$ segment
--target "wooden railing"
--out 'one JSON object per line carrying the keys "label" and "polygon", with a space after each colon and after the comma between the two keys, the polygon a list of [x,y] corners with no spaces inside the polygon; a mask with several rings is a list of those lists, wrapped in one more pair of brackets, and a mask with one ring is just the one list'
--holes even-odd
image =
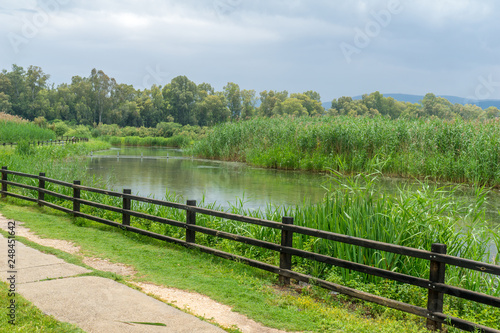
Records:
{"label": "wooden railing", "polygon": [[[31,145],[39,146],[50,145],[68,144],[82,142],[88,142],[89,140],[88,138],[84,138],[72,137],[64,136],[54,140],[39,140],[29,141],[28,143]],[[15,142],[0,142],[0,146],[15,146],[19,143]]]}
{"label": "wooden railing", "polygon": [[[284,284],[290,283],[290,279],[314,284],[333,291],[426,318],[428,329],[440,330],[443,323],[468,331],[491,332],[500,332],[499,330],[447,315],[443,313],[443,298],[444,294],[500,308],[500,298],[445,284],[445,272],[447,264],[487,274],[500,276],[500,266],[452,256],[446,254],[446,244],[433,244],[431,250],[427,251],[343,235],[294,225],[292,217],[282,217],[282,223],[202,208],[196,206],[196,201],[188,200],[186,205],[132,195],[130,189],[124,189],[122,193],[82,186],[79,180],[70,183],[48,178],[42,172],[38,176],[13,171],[9,171],[7,167],[1,167],[1,198],[9,196],[33,202],[65,212],[72,215],[123,229],[143,235],[192,248],[224,258],[244,263],[279,275],[279,281]],[[292,271],[292,255],[323,263],[360,272],[427,289],[428,293],[427,309],[360,291],[304,274]],[[412,257],[429,261],[430,265],[429,280],[348,261],[342,259],[294,248],[293,237],[294,233]],[[196,224],[197,213],[281,230],[281,242],[278,244],[205,227]],[[205,246],[196,243],[196,233],[202,233],[278,252],[280,257],[279,267]],[[177,221],[132,210],[132,201],[173,208],[186,211],[186,222]],[[131,225],[131,217],[139,218],[185,229],[185,239],[178,239],[139,228]],[[82,191],[101,194],[122,199],[122,208],[82,199]],[[82,204],[93,207],[122,214],[121,223],[80,212]],[[72,189],[72,196],[66,195],[46,189],[47,182]],[[37,186],[8,181],[9,174],[38,181]],[[46,201],[46,195],[72,202],[72,209]],[[32,197],[9,191],[9,186],[25,189],[36,194]]]}

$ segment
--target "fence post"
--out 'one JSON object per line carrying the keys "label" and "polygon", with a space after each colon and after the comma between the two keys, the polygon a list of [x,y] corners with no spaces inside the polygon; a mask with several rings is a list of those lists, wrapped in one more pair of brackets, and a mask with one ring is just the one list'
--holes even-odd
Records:
{"label": "fence post", "polygon": [[[73,187],[73,212],[75,213],[80,212],[80,204],[79,200],[81,197],[81,191],[79,188]],[[72,182],[75,185],[81,185],[81,181],[80,180],[76,180]],[[76,214],[73,215],[76,216]]]}
{"label": "fence post", "polygon": [[[293,232],[286,230],[281,230],[281,246],[288,247],[293,247]],[[291,254],[280,252],[280,269],[285,269],[290,270],[292,267],[292,261],[291,263],[292,256]],[[279,275],[279,283],[282,285],[290,285],[290,278],[285,276]],[[294,221],[293,217],[282,217],[282,224],[293,225]]]}
{"label": "fence post", "polygon": [[[130,210],[131,208],[131,199],[124,196],[123,199],[123,209],[126,210]],[[122,224],[125,225],[130,226],[130,215],[124,212],[123,211],[122,218]],[[131,189],[123,189],[123,194],[128,195],[132,194],[131,193]]]}
{"label": "fence post", "polygon": [[44,192],[40,191],[44,189],[45,189],[45,180],[41,179],[41,177],[45,177],[45,173],[39,173],[39,184],[38,189],[39,187],[38,194],[38,202],[37,202],[39,206],[43,206],[43,203],[40,201],[44,201]]}
{"label": "fence post", "polygon": [[[430,268],[430,272],[429,281],[436,283],[445,283],[445,274],[446,264],[432,260],[432,256],[431,254]],[[429,289],[428,294],[427,310],[433,312],[437,312],[442,313],[443,309],[443,293],[438,292],[431,289]],[[430,330],[441,330],[443,325],[439,322],[435,321],[432,316],[429,318],[427,318],[427,328]],[[446,245],[437,243],[433,243],[431,247],[431,252],[442,254],[446,254],[447,250]]]}
{"label": "fence post", "polygon": [[8,174],[3,171],[8,169],[8,167],[6,166],[2,166],[2,188],[1,186],[2,191],[1,198],[6,198],[7,196],[7,190],[8,192],[6,181],[9,179],[7,178]]}
{"label": "fence post", "polygon": [[[186,211],[186,224],[189,225],[196,225],[196,212]],[[195,231],[193,230],[186,229],[186,242],[191,243],[196,243],[196,240]],[[187,205],[190,206],[196,206],[196,200],[187,200]]]}

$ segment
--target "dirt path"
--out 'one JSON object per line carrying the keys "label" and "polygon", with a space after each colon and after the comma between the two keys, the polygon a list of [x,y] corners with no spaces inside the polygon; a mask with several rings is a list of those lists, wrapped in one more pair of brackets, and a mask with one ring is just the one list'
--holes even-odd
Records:
{"label": "dirt path", "polygon": [[[245,316],[232,311],[230,307],[217,302],[201,294],[183,291],[178,289],[165,287],[143,282],[139,283],[132,280],[136,272],[133,267],[118,263],[114,263],[105,259],[83,256],[79,247],[72,243],[64,240],[60,240],[41,238],[24,226],[22,222],[16,222],[16,234],[38,244],[60,250],[80,257],[85,264],[97,270],[111,272],[121,275],[128,282],[137,286],[145,293],[152,295],[189,313],[209,319],[213,322],[217,323],[224,327],[228,327],[238,328],[241,332],[248,333],[287,333],[283,331],[266,327],[250,319]],[[5,223],[7,220],[4,216],[0,214],[0,223]]]}

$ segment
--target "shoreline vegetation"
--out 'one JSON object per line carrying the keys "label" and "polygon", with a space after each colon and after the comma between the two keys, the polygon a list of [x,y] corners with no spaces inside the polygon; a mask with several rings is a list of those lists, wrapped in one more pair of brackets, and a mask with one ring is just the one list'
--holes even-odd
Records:
{"label": "shoreline vegetation", "polygon": [[[191,145],[192,137],[184,142],[195,155],[226,160],[239,160],[250,164],[287,169],[330,170],[331,186],[323,201],[314,205],[305,203],[294,207],[269,207],[261,211],[250,211],[237,204],[229,209],[233,213],[280,221],[282,216],[293,216],[299,225],[395,244],[429,250],[432,243],[439,242],[448,245],[448,253],[479,261],[500,262],[500,232],[488,225],[485,212],[487,190],[482,185],[494,186],[500,184],[500,178],[495,169],[499,157],[500,127],[496,120],[482,122],[446,121],[437,119],[419,120],[392,120],[381,117],[324,117],[318,118],[281,116],[222,124],[200,135],[201,139]],[[35,147],[19,145],[15,148],[0,148],[0,163],[12,170],[34,174],[45,172],[48,176],[69,182],[79,179],[94,187],[103,186],[102,180],[88,178],[80,159],[92,151],[109,148],[115,138],[105,142],[97,140],[72,145]],[[422,306],[428,296],[424,290],[391,282],[354,272],[294,258],[293,269],[354,288]],[[395,255],[298,236],[293,240],[296,247],[425,278],[428,270],[419,259],[411,260]],[[425,182],[417,189],[400,188],[395,194],[387,194],[376,187],[377,178],[367,174],[393,172],[410,178],[417,170],[425,170],[420,176],[475,184],[475,203],[463,202],[452,195],[461,188],[444,189]],[[445,313],[499,329],[500,309],[446,296]],[[500,278],[451,268],[447,273],[447,283],[496,296],[500,295]],[[278,242],[279,234],[275,231],[201,215],[197,220],[198,224],[255,238]],[[198,241],[225,251],[274,264],[277,258],[269,251],[201,234]],[[181,221],[186,218],[178,210],[136,203],[134,209]],[[132,225],[178,238],[184,237],[181,230],[169,226],[132,219]],[[120,206],[120,199],[96,195],[105,205]],[[183,203],[183,198],[167,193],[165,200]],[[380,315],[386,309],[371,305],[371,315]],[[202,202],[201,206],[213,209],[223,209],[215,204]],[[105,218],[119,221],[120,216],[107,212]],[[82,212],[100,213],[95,208],[84,206]],[[25,195],[34,196],[32,191],[18,189]],[[90,227],[91,223],[80,221],[81,227]],[[47,196],[47,200],[58,202],[58,198]],[[121,138],[115,142],[121,144],[127,141]],[[399,314],[394,314],[394,318],[404,318]],[[35,131],[30,126],[25,131]],[[30,185],[36,185],[32,179]]]}
{"label": "shoreline vegetation", "polygon": [[347,116],[314,118],[308,117],[255,118],[250,120],[217,125],[207,132],[206,136],[187,148],[189,155],[213,159],[244,162],[256,166],[288,170],[321,171],[333,170],[345,174],[371,173],[376,172],[397,177],[423,179],[461,184],[465,183],[495,187],[500,187],[500,124],[498,119],[486,121],[476,121],[429,119],[401,119],[393,120],[383,117],[351,117]]}

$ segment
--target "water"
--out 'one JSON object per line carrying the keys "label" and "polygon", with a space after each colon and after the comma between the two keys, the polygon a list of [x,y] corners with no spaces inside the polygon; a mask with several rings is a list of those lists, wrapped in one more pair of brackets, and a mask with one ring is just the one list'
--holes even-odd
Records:
{"label": "water", "polygon": [[204,198],[206,203],[214,202],[226,208],[240,200],[244,202],[244,207],[250,209],[265,208],[268,204],[292,206],[301,203],[305,200],[312,203],[320,202],[326,191],[322,186],[326,179],[324,175],[307,173],[274,170],[250,167],[241,163],[194,159],[182,155],[181,151],[173,149],[145,148],[131,148],[123,147],[95,153],[90,158],[88,173],[109,181],[110,189],[121,192],[123,188],[131,189],[132,193],[148,197],[163,199],[167,191],[181,195],[186,200],[193,199],[199,202]]}
{"label": "water", "polygon": [[[121,192],[123,188],[131,189],[133,193],[142,196],[163,199],[167,191],[180,195],[186,200],[193,199],[199,202],[204,198],[206,203],[215,203],[226,208],[242,200],[245,208],[251,209],[264,208],[270,204],[277,205],[294,206],[303,202],[317,203],[323,198],[326,192],[323,186],[328,186],[326,176],[321,174],[254,168],[241,163],[196,159],[183,155],[181,151],[174,149],[122,147],[100,152],[94,153],[89,162],[89,174],[108,180],[111,189]],[[488,196],[488,204],[486,208],[486,217],[494,226],[500,224],[500,196],[498,191],[492,191]],[[385,191],[395,193],[398,187],[404,185],[408,188],[419,189],[422,185],[407,179],[386,178],[379,182]],[[474,205],[474,190],[463,187],[455,193],[457,200],[466,201],[468,205]]]}

